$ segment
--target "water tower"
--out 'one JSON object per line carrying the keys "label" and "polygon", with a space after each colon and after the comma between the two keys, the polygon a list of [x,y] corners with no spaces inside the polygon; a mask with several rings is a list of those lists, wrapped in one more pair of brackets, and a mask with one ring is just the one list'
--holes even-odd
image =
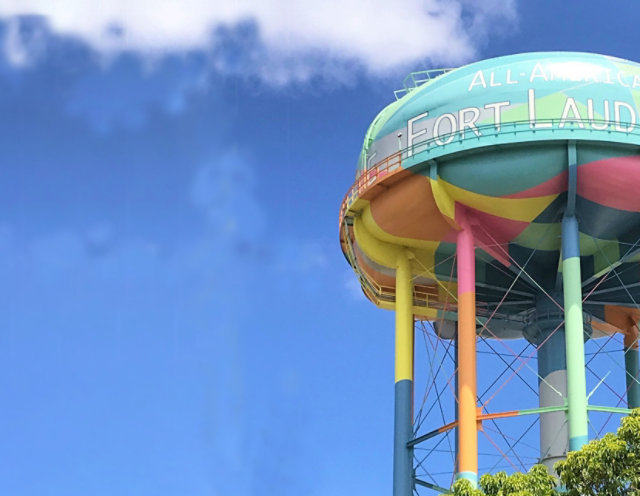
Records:
{"label": "water tower", "polygon": [[[429,468],[414,455],[421,444],[447,434],[454,436],[449,472],[477,484],[480,433],[495,420],[529,416],[537,421],[537,454],[529,463],[542,462],[549,467],[600,433],[589,433],[590,418],[597,414],[623,414],[640,405],[637,325],[640,318],[640,80],[640,64],[612,57],[585,53],[550,52],[515,55],[486,60],[453,70],[427,71],[410,75],[394,101],[379,113],[366,133],[355,180],[340,209],[340,240],[344,254],[360,280],[365,296],[380,308],[395,310],[395,408],[393,496],[409,496],[421,486],[443,492],[449,488],[419,475]],[[492,397],[507,390],[504,385],[527,369],[535,378],[535,404],[523,405],[517,387],[503,402],[501,411],[488,411],[488,401],[478,394],[478,384],[497,376],[489,388]],[[442,359],[426,374],[427,392],[421,403],[414,395],[414,369],[427,365],[413,355],[417,328],[426,329]],[[445,391],[452,399],[447,410],[440,407],[442,423],[424,423],[422,406],[435,395],[440,405]],[[445,387],[431,387],[439,379],[435,369],[448,361],[450,374]],[[493,355],[506,364],[501,375],[487,361]],[[604,404],[597,401],[608,387],[618,399]],[[611,365],[599,368],[593,357],[606,355]],[[495,350],[498,343],[513,356]],[[480,355],[479,343],[487,347]]]}

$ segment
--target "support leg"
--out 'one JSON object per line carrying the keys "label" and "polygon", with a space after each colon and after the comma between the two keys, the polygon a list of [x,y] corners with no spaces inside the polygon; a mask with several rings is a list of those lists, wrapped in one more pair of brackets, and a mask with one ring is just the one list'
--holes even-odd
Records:
{"label": "support leg", "polygon": [[640,408],[640,369],[638,343],[638,329],[635,325],[630,333],[625,334],[624,344],[626,377],[627,395],[628,408]]}
{"label": "support leg", "polygon": [[413,307],[413,290],[410,264],[407,254],[403,252],[398,259],[396,271],[396,290],[395,381],[395,413],[393,491],[393,496],[411,496],[413,492],[413,449],[406,445],[412,439],[413,423],[412,401],[413,391],[414,322]]}
{"label": "support leg", "polygon": [[565,216],[562,222],[562,269],[565,316],[565,330],[567,370],[569,441],[569,447],[570,451],[578,450],[588,442],[588,418],[587,409],[584,346],[580,260],[578,223],[574,216]]}
{"label": "support leg", "polygon": [[476,348],[475,278],[475,265],[474,242],[469,226],[463,226],[463,230],[458,233],[457,242],[458,313],[458,399],[459,403],[458,446],[459,461],[457,478],[464,478],[468,480],[475,486],[477,485],[478,458],[477,419]]}

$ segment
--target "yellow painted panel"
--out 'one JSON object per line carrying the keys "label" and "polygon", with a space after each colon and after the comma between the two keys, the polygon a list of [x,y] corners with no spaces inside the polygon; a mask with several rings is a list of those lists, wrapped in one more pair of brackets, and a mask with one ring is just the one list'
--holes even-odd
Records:
{"label": "yellow painted panel", "polygon": [[448,193],[452,199],[461,203],[489,214],[516,221],[532,222],[540,213],[546,209],[557,196],[556,194],[535,198],[525,198],[521,199],[507,198],[501,198],[478,194],[459,187],[440,179],[442,186]]}

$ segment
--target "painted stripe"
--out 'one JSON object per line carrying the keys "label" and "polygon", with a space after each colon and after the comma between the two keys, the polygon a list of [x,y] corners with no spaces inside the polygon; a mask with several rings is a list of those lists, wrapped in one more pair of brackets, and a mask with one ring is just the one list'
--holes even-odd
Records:
{"label": "painted stripe", "polygon": [[637,186],[640,182],[640,156],[630,156],[626,157],[615,157],[580,165],[580,182],[578,186],[578,194],[589,200],[617,210],[638,211],[638,198]]}
{"label": "painted stripe", "polygon": [[[409,247],[416,250],[416,255],[420,254],[419,256],[424,259],[424,264],[433,264],[434,251],[439,247],[439,241],[409,238],[397,236],[381,227],[373,216],[371,204],[363,209],[360,216],[364,226],[369,232],[374,237],[382,242],[387,243],[396,248],[396,250],[400,250],[402,246]],[[414,216],[413,221],[417,220]]]}
{"label": "painted stripe", "polygon": [[567,172],[564,171],[540,184],[525,190],[519,191],[519,192],[502,196],[505,198],[511,198],[515,199],[540,197],[560,194],[562,192],[566,189],[567,181]]}
{"label": "painted stripe", "polygon": [[353,231],[356,244],[369,259],[379,265],[392,268],[396,266],[398,256],[400,252],[400,247],[387,243],[376,238],[366,227],[361,216],[354,219]]}
{"label": "painted stripe", "polygon": [[477,487],[478,480],[477,473],[473,472],[466,471],[462,471],[457,474],[456,475],[456,480],[461,479],[465,479],[469,480],[474,487]]}
{"label": "painted stripe", "polygon": [[581,449],[584,445],[588,443],[588,435],[580,435],[582,436],[578,436],[570,438],[569,443],[569,450],[572,451],[576,451]]}
{"label": "painted stripe", "polygon": [[431,179],[432,192],[436,205],[443,216],[454,226],[455,210],[455,203],[444,188],[440,181],[438,180]]}
{"label": "painted stripe", "polygon": [[508,219],[518,221],[531,222],[551,204],[557,198],[556,194],[535,198],[524,198],[520,199],[506,198],[502,198],[475,193],[464,189],[447,182],[441,178],[439,182],[447,193],[449,197],[455,201],[481,211]]}
{"label": "painted stripe", "polygon": [[432,181],[428,178],[420,175],[411,175],[403,180],[395,183],[386,191],[371,201],[370,206],[370,211],[376,225],[383,231],[397,237],[412,240],[424,240],[441,241],[452,229],[451,224],[441,216],[433,194],[431,190]]}

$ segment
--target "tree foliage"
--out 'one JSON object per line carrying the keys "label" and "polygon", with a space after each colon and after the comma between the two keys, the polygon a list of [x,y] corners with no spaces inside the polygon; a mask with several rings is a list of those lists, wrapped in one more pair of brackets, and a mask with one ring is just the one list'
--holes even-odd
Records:
{"label": "tree foliage", "polygon": [[591,441],[580,450],[570,453],[565,461],[557,463],[555,468],[559,474],[561,481],[567,489],[566,496],[588,496],[597,495],[618,496],[640,494],[640,409],[636,409],[629,416],[622,419],[621,425],[616,434],[608,434],[598,440]]}
{"label": "tree foliage", "polygon": [[546,466],[534,465],[527,474],[517,473],[508,475],[504,472],[483,475],[479,483],[480,489],[474,489],[468,480],[458,480],[453,487],[454,496],[552,496],[556,495],[575,496],[640,496],[640,409],[636,409],[629,416],[622,419],[622,423],[616,434],[608,434],[598,440],[591,441],[580,450],[570,453],[565,461],[559,462],[555,466],[564,490],[560,492],[556,486],[557,480],[547,472]]}
{"label": "tree foliage", "polygon": [[469,481],[463,479],[459,480],[454,484],[453,491],[455,496],[552,496],[558,494],[555,489],[556,479],[547,472],[547,468],[543,465],[534,465],[527,474],[517,472],[508,476],[505,472],[501,472],[494,474],[486,474],[481,477],[479,483],[480,489],[474,489]]}

